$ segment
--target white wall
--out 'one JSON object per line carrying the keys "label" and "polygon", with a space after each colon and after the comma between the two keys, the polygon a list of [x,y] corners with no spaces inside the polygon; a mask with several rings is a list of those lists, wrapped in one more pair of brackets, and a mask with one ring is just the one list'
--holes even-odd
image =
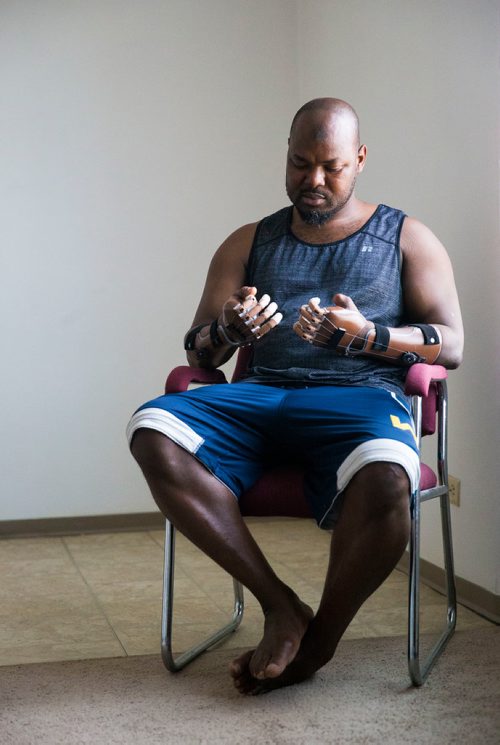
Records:
{"label": "white wall", "polygon": [[[499,336],[495,326],[499,313],[500,246],[499,225],[499,105],[500,13],[498,1],[482,0],[357,0],[343,1],[303,0],[298,5],[300,96],[303,101],[322,94],[344,97],[354,105],[360,115],[362,139],[368,146],[368,163],[359,183],[358,194],[370,201],[381,201],[401,208],[425,222],[447,246],[454,266],[466,328],[466,357],[462,367],[450,376],[450,471],[462,480],[462,506],[452,509],[457,574],[494,592],[500,592],[500,510],[497,487],[500,480],[498,384],[500,380]],[[440,539],[437,528],[437,504],[424,506],[423,555],[434,563],[441,563]]]}
{"label": "white wall", "polygon": [[283,168],[289,120],[297,107],[296,24],[294,3],[262,0],[70,0],[3,1],[0,6],[0,87],[2,98],[0,187],[2,372],[1,473],[0,520],[147,511],[156,508],[128,451],[123,428],[135,407],[162,391],[163,379],[171,367],[185,361],[181,340],[192,319],[212,252],[231,230],[283,205]]}
{"label": "white wall", "polygon": [[[284,146],[290,118],[300,103],[319,94],[347,97],[359,111],[370,160],[359,186],[360,197],[396,205],[426,222],[446,244],[454,263],[467,330],[466,362],[451,378],[451,471],[462,479],[462,507],[453,511],[458,574],[492,591],[499,591],[498,428],[497,424],[498,338],[494,324],[499,308],[498,144],[499,16],[497,2],[458,0],[207,0],[5,0],[0,6],[0,117],[1,335],[5,359],[2,369],[3,413],[1,429],[2,481],[0,520],[145,511],[154,506],[126,448],[123,430],[132,408],[160,391],[165,371],[184,360],[180,342],[200,293],[208,261],[215,247],[234,228],[284,205]],[[423,554],[433,562],[440,561],[434,525],[427,526]]]}

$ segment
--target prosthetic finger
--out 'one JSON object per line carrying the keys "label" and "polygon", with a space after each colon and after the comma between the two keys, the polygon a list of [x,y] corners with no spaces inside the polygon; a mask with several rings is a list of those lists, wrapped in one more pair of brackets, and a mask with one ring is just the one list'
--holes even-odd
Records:
{"label": "prosthetic finger", "polygon": [[322,315],[323,315],[324,311],[325,310],[321,308],[320,303],[320,298],[318,297],[314,297],[309,299],[308,306],[313,314]]}
{"label": "prosthetic finger", "polygon": [[293,324],[293,330],[298,336],[307,341],[311,341],[311,333],[308,331],[307,326],[303,326],[300,319]]}
{"label": "prosthetic finger", "polygon": [[308,305],[302,305],[300,311],[300,315],[299,320],[302,326],[306,329],[309,325],[313,329],[321,324],[324,317],[322,313],[312,312]]}
{"label": "prosthetic finger", "polygon": [[319,306],[320,298],[311,298],[308,303],[300,307],[299,318],[293,326],[293,329],[296,334],[308,342],[312,343],[324,318],[324,310]]}
{"label": "prosthetic finger", "polygon": [[293,328],[294,330],[300,337],[309,342],[312,343],[314,338],[316,334],[316,330],[309,324],[304,322],[304,321],[300,319],[296,323]]}
{"label": "prosthetic finger", "polygon": [[276,313],[278,307],[276,303],[272,302],[268,306],[251,324],[251,332],[255,339],[259,339],[280,323],[283,317],[282,313]]}
{"label": "prosthetic finger", "polygon": [[270,295],[264,295],[258,302],[247,311],[239,314],[242,319],[248,325],[256,324],[260,323],[259,319],[263,318],[263,314],[274,304],[274,310],[278,309],[276,303],[270,303]]}
{"label": "prosthetic finger", "polygon": [[235,308],[240,318],[241,318],[246,322],[259,315],[263,308],[264,308],[270,303],[270,295],[264,294],[258,302],[255,297],[249,296],[240,306]]}
{"label": "prosthetic finger", "polygon": [[276,303],[272,302],[258,315],[253,317],[246,322],[246,325],[250,327],[253,331],[263,325],[276,311],[278,307]]}
{"label": "prosthetic finger", "polygon": [[281,321],[283,317],[282,313],[278,312],[273,315],[261,326],[251,330],[254,335],[255,339],[259,339],[270,331],[278,325]]}
{"label": "prosthetic finger", "polygon": [[257,299],[253,294],[246,296],[242,302],[236,304],[232,309],[238,316],[242,317],[246,314],[250,312],[253,307],[257,304]]}

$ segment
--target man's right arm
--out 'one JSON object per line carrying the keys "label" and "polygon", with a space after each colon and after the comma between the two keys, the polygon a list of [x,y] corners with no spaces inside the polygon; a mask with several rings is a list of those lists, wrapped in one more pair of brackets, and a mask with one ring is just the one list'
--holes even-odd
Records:
{"label": "man's right arm", "polygon": [[257,288],[245,286],[247,264],[257,225],[253,223],[242,227],[229,236],[216,252],[211,262],[202,296],[191,327],[185,338],[185,345],[189,364],[196,367],[215,368],[227,361],[238,347],[248,343],[253,343],[279,323],[282,315],[276,312],[277,307],[267,295],[256,301]]}

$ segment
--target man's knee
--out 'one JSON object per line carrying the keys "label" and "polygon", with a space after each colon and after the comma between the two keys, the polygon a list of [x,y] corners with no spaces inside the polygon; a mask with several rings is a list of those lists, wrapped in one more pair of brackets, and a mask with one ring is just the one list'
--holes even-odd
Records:
{"label": "man's knee", "polygon": [[406,513],[409,511],[410,497],[410,483],[409,478],[404,468],[396,463],[386,462],[375,462],[367,465],[360,470],[352,480],[351,485],[359,494],[367,508],[379,517],[395,511]]}
{"label": "man's knee", "polygon": [[146,428],[142,428],[135,431],[131,444],[130,449],[133,456],[145,474],[159,474],[169,470],[172,465],[175,465],[176,453],[176,446],[170,439],[158,431]]}

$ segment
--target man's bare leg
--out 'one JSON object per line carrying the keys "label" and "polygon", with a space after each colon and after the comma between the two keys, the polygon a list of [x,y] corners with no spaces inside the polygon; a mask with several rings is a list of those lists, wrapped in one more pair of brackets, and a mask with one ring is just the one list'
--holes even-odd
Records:
{"label": "man's bare leg", "polygon": [[165,516],[190,540],[253,593],[261,605],[265,618],[263,639],[247,660],[246,667],[253,679],[278,677],[296,655],[309,622],[313,615],[312,610],[299,599],[293,591],[278,578],[268,563],[244,522],[233,494],[192,456],[161,433],[148,429],[140,429],[135,434],[131,449],[144,474],[156,503]]}
{"label": "man's bare leg", "polygon": [[249,665],[252,654],[247,652],[232,663],[230,670],[237,688],[243,693],[255,694],[300,682],[311,676],[332,658],[341,637],[362,604],[379,586],[395,567],[408,542],[410,526],[409,503],[409,482],[406,474],[400,466],[388,463],[369,464],[356,474],[346,490],[343,509],[332,538],[330,560],[320,605],[303,638],[300,649],[295,658],[281,675],[271,680],[256,680]]}

